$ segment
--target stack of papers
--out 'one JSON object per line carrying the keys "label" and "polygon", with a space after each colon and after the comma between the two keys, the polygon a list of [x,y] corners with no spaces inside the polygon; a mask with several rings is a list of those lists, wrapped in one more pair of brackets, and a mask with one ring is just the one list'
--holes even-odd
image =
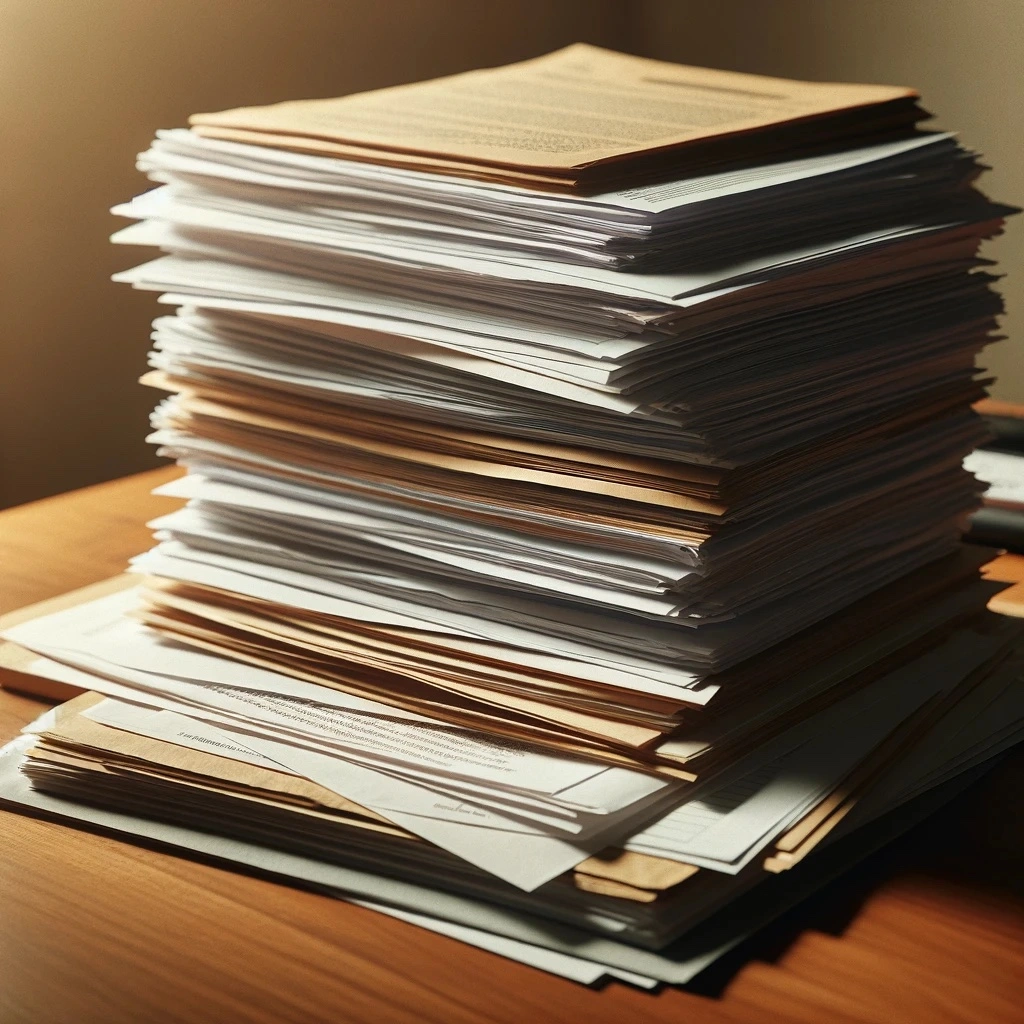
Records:
{"label": "stack of papers", "polygon": [[684,981],[762,922],[928,809],[1024,734],[1020,631],[983,612],[994,587],[977,579],[987,554],[959,543],[982,487],[962,462],[985,434],[972,405],[984,391],[973,358],[992,338],[1001,306],[979,248],[1009,213],[973,187],[981,165],[951,135],[922,131],[915,93],[899,88],[798,83],[679,67],[578,46],[524,64],[354,97],[198,115],[191,128],[161,132],[138,164],[157,187],[116,210],[135,221],[115,241],[161,247],[165,255],[117,276],[179,308],[155,322],[147,383],[168,393],[154,412],[152,440],[189,472],[160,491],[188,503],[153,523],[157,545],[132,563],[133,586],[15,626],[5,637],[36,654],[29,671],[86,692],[37,722],[0,757],[0,799],[20,807],[274,872],[579,980]]}
{"label": "stack of papers", "polygon": [[[396,775],[358,773],[356,760],[327,750],[334,728],[288,736],[294,711],[326,706],[263,699],[282,712],[274,729],[256,707],[247,719],[171,698],[189,692],[174,678],[136,675],[137,689],[67,666],[79,657],[52,651],[66,661],[40,661],[34,670],[54,678],[103,688],[46,713],[0,755],[0,801],[11,807],[255,869],[399,916],[430,929],[587,983],[609,974],[639,984],[684,983],[734,944],[969,782],[980,765],[1024,738],[1021,633],[991,616],[847,698],[841,708],[738,765],[732,779],[674,794],[671,807],[662,806],[620,846],[594,848],[584,840],[558,841],[536,816],[488,813],[478,799],[445,800],[438,782],[424,783],[418,803],[403,803],[415,790]],[[528,777],[529,760],[509,756],[505,766],[538,795],[554,777]],[[255,703],[261,692],[223,686],[220,695]],[[401,734],[407,751],[419,750],[424,735],[408,727]],[[444,764],[451,779],[480,752]],[[448,749],[460,752],[469,736],[450,733]],[[65,629],[58,617],[35,622],[39,630]],[[560,872],[554,863],[567,847],[575,852]],[[580,783],[558,795],[586,793]],[[12,635],[33,642],[23,626]]]}
{"label": "stack of papers", "polygon": [[254,142],[280,149],[318,153],[381,166],[403,167],[558,191],[578,190],[606,180],[647,182],[685,165],[696,170],[714,164],[732,166],[781,152],[792,155],[857,139],[898,132],[927,116],[917,105],[914,90],[881,86],[798,82],[674,65],[577,44],[535,60],[337,99],[295,102],[194,116],[192,122],[200,136]]}
{"label": "stack of papers", "polygon": [[990,400],[981,404],[991,436],[985,445],[969,455],[964,466],[989,488],[984,495],[984,506],[971,516],[969,539],[976,542],[1005,548],[1012,552],[1024,553],[1024,420],[1019,407]]}

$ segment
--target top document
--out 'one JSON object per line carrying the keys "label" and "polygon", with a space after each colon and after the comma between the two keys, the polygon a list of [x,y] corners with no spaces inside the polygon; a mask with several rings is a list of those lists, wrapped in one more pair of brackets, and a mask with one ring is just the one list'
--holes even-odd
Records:
{"label": "top document", "polygon": [[789,156],[834,145],[848,145],[866,134],[907,131],[924,116],[913,90],[889,86],[802,82],[672,64],[613,52],[585,44],[579,44],[524,62],[338,98],[289,102],[195,115],[190,122],[199,135],[531,187],[570,191],[639,183],[667,175],[698,173],[712,166],[784,152]]}

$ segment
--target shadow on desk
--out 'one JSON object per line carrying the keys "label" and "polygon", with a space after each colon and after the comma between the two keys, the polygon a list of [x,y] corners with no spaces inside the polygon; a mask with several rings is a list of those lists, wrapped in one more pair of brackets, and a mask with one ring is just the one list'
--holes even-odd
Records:
{"label": "shadow on desk", "polygon": [[[790,960],[828,959],[829,942],[843,936],[846,956],[852,943],[863,942],[867,955],[904,958],[908,971],[927,964],[928,946],[934,941],[964,942],[964,970],[968,972],[972,952],[989,952],[966,947],[988,946],[994,936],[1017,935],[1018,946],[1024,941],[1024,825],[1019,812],[1020,780],[1024,773],[1024,748],[1018,747],[943,809],[886,846],[726,954],[685,987],[692,993],[720,999],[743,972],[741,983],[755,975],[762,986],[765,973],[790,970]],[[940,905],[944,915],[964,922],[964,931],[946,934],[928,932],[927,907]],[[873,898],[886,891],[886,908],[878,912],[888,918],[884,949],[872,944]],[[1024,975],[1019,966],[1020,949],[1008,959],[1007,983],[1024,997]],[[895,887],[899,903],[913,904],[917,912],[901,929],[892,922],[899,910],[892,907]],[[982,920],[991,934],[978,935]],[[819,1019],[835,1021],[831,1014]]]}

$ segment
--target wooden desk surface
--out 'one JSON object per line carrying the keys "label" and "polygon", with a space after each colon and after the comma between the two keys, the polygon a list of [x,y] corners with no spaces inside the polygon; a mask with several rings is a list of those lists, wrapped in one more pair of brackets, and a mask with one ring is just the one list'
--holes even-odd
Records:
{"label": "wooden desk surface", "polygon": [[[1024,833],[1018,809],[1024,758],[1019,754],[1003,763],[948,808],[749,943],[703,979],[697,992],[668,989],[653,995],[616,984],[595,992],[339,901],[0,811],[0,1024],[363,1024],[519,1024],[523,1021],[601,1024],[631,1020],[693,1024],[976,1022],[1024,1021]],[[150,540],[142,522],[171,507],[147,492],[175,471],[162,470],[0,512],[0,610],[10,610],[114,574]],[[0,691],[0,740],[5,741],[43,709],[39,702]]]}

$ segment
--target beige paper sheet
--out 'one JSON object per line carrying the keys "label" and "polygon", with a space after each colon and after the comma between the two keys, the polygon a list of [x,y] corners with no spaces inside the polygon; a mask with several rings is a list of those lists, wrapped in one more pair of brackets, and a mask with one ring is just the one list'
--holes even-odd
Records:
{"label": "beige paper sheet", "polygon": [[334,99],[299,101],[194,115],[191,124],[328,140],[335,144],[446,158],[457,168],[459,163],[486,164],[569,177],[578,169],[641,154],[818,117],[839,111],[915,97],[913,90],[886,86],[801,82],[679,65],[617,53],[586,44],[577,44],[530,61]]}

